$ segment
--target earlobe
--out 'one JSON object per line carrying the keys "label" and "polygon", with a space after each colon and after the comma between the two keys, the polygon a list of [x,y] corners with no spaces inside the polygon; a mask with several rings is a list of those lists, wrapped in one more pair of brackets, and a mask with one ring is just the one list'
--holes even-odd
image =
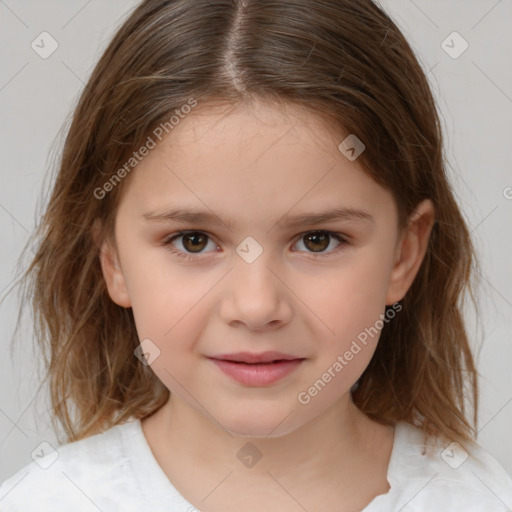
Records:
{"label": "earlobe", "polygon": [[131,303],[127,289],[124,274],[120,267],[117,254],[108,241],[104,241],[101,246],[99,256],[101,267],[110,297],[115,303],[123,307],[131,307]]}
{"label": "earlobe", "polygon": [[386,304],[391,305],[399,301],[403,298],[413,282],[418,272],[427,250],[431,232],[435,219],[435,213],[433,204],[431,200],[426,199],[419,204],[409,219],[407,227],[403,231],[401,239],[397,247],[395,262],[390,277],[387,296],[386,297]]}

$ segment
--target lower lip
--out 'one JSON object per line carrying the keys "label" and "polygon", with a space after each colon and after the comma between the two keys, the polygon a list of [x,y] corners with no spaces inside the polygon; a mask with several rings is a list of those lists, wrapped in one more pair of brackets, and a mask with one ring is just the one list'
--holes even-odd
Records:
{"label": "lower lip", "polygon": [[237,381],[242,384],[250,386],[265,386],[276,382],[293,372],[301,363],[303,359],[288,360],[274,363],[254,364],[247,364],[215,359],[211,359],[223,372]]}

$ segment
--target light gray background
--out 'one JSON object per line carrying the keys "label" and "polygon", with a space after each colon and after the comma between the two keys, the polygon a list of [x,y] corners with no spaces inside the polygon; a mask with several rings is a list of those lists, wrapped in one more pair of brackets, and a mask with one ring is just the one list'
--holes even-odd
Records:
{"label": "light gray background", "polygon": [[[385,0],[380,3],[399,25],[415,50],[434,90],[442,115],[453,184],[469,223],[479,252],[483,285],[479,294],[480,330],[476,330],[474,316],[468,316],[474,343],[483,342],[476,356],[481,375],[480,442],[512,474],[512,264],[512,140],[512,69],[511,65],[512,41],[512,0]],[[2,128],[0,178],[0,299],[4,297],[16,274],[16,266],[23,246],[31,237],[44,180],[51,165],[50,150],[60,147],[59,131],[74,105],[94,65],[118,26],[137,2],[133,0],[0,0],[0,124]],[[32,350],[30,315],[26,316],[20,343],[11,359],[8,349],[15,323],[17,304],[15,293],[10,293],[0,307],[0,434],[0,482],[31,461],[31,454],[43,440],[58,446],[48,423],[48,401],[33,399],[39,382],[36,370],[40,365]],[[58,48],[48,59],[42,59],[31,47],[32,41],[43,31],[49,32],[58,42]],[[447,54],[440,44],[455,30],[469,43],[469,48],[456,60]],[[458,49],[459,42],[447,43]]]}

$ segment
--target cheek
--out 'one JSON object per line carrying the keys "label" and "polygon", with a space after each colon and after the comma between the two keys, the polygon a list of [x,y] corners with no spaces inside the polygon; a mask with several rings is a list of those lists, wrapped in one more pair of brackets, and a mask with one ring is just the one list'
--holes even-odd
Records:
{"label": "cheek", "polygon": [[[318,359],[315,365],[315,378],[310,384],[314,386],[315,379],[322,390],[322,401],[334,400],[342,393],[346,392],[359,378],[371,360],[377,345],[384,322],[382,318],[385,312],[385,300],[392,260],[391,247],[388,252],[378,250],[378,244],[357,251],[343,259],[337,267],[321,274],[317,273],[314,280],[309,281],[308,307],[315,313],[313,330],[316,334],[317,354]],[[316,387],[310,390],[315,393]],[[306,293],[304,288],[301,293]]]}
{"label": "cheek", "polygon": [[[185,344],[187,337],[180,334],[186,331],[190,339],[201,326],[200,317],[205,315],[206,298],[214,285],[216,280],[211,276],[194,276],[186,272],[175,270],[172,275],[159,274],[156,267],[145,280],[143,275],[132,281],[131,288],[132,308],[139,336],[150,337],[157,339],[164,345],[172,343],[174,347],[181,339]],[[160,275],[157,280],[154,274]]]}
{"label": "cheek", "polygon": [[[193,339],[194,334],[200,324],[197,320],[197,315],[201,313],[201,306],[210,289],[215,285],[214,276],[191,272],[176,264],[164,248],[141,249],[134,251],[127,251],[123,262],[126,284],[130,298],[139,340],[149,338],[162,350],[171,345],[176,348],[181,344],[185,345],[188,339]],[[188,336],[183,335],[186,331]]]}
{"label": "cheek", "polygon": [[344,341],[355,336],[365,328],[374,325],[384,311],[391,266],[391,256],[388,257],[385,251],[381,252],[372,247],[368,247],[363,250],[355,251],[340,260],[338,264],[306,278],[302,280],[303,284],[297,292],[300,297],[306,297],[305,302],[310,310],[314,313],[328,339],[339,342]]}
{"label": "cheek", "polygon": [[[153,261],[151,267],[133,267],[134,273],[131,281],[132,307],[137,333],[143,348],[147,345],[155,356],[150,361],[151,370],[170,391],[183,396],[183,386],[187,389],[201,389],[209,384],[202,381],[204,377],[197,365],[203,353],[199,342],[205,337],[204,332],[219,301],[219,297],[214,293],[222,276],[212,271],[182,267],[160,258],[160,262]],[[148,338],[151,342],[144,342]]]}
{"label": "cheek", "polygon": [[[140,287],[134,286],[136,297],[132,304],[137,333],[143,347],[147,344],[149,351],[155,355],[150,361],[151,369],[162,382],[172,391],[180,394],[181,384],[186,382],[189,387],[194,377],[193,365],[195,360],[193,352],[207,321],[208,309],[213,306],[207,301],[207,294],[214,284],[207,279],[198,279],[193,287],[189,279],[188,283],[181,283],[177,274],[170,282],[165,279],[145,283],[141,280]],[[180,277],[183,281],[183,272]]]}

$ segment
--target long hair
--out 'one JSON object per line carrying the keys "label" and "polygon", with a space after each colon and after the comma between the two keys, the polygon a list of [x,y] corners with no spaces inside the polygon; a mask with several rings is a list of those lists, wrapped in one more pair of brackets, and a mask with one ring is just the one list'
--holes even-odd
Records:
{"label": "long hair", "polygon": [[[132,311],[114,304],[108,293],[99,260],[99,248],[93,236],[93,226],[100,226],[99,237],[112,240],[117,204],[136,164],[126,165],[134,151],[143,146],[162,124],[170,131],[172,116],[184,111],[186,105],[238,104],[259,101],[299,106],[323,117],[340,140],[348,133],[355,134],[367,147],[358,160],[367,174],[394,195],[401,227],[421,200],[431,198],[437,214],[424,260],[396,318],[384,326],[376,351],[353,393],[353,401],[364,413],[382,423],[393,424],[402,420],[415,424],[427,434],[441,435],[463,443],[476,437],[478,389],[476,372],[462,313],[467,290],[471,292],[471,273],[475,260],[469,232],[447,178],[441,123],[427,78],[411,48],[391,18],[370,0],[145,0],[127,16],[96,65],[76,105],[58,163],[58,172],[45,210],[37,227],[35,255],[22,278],[24,303],[31,302],[38,346],[42,349],[50,392],[53,429],[62,424],[68,442],[87,437],[133,418],[141,419],[161,408],[170,393],[149,368],[139,362],[133,353],[139,343]],[[473,405],[473,419],[468,419],[466,399]]]}

